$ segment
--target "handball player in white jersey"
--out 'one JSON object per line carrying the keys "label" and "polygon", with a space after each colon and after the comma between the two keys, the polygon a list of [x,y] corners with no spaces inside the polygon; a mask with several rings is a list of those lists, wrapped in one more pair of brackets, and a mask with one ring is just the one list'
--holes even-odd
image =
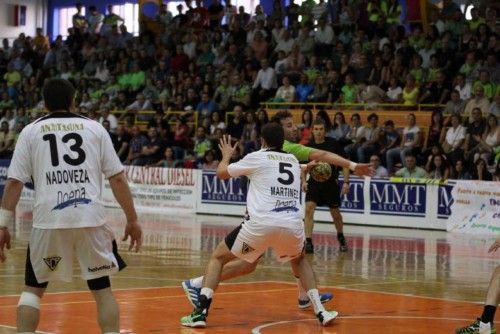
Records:
{"label": "handball player in white jersey", "polygon": [[119,312],[117,303],[111,291],[109,276],[123,268],[125,264],[119,255],[112,231],[106,224],[101,190],[104,175],[109,181],[114,195],[125,213],[127,221],[124,239],[131,238],[130,248],[138,251],[142,240],[142,232],[139,226],[131,194],[120,161],[115,152],[109,135],[99,123],[73,113],[75,91],[70,82],[60,79],[50,79],[44,84],[43,93],[45,105],[49,113],[25,127],[19,137],[9,169],[0,211],[0,262],[5,260],[4,247],[10,248],[10,230],[14,223],[14,211],[25,183],[33,182],[35,193],[33,213],[33,228],[27,251],[25,278],[25,287],[18,304],[17,333],[35,333],[40,315],[40,300],[50,281],[72,281],[74,256],[79,262],[82,278],[86,281],[97,303],[98,323],[103,333],[119,333]]}
{"label": "handball player in white jersey", "polygon": [[282,126],[276,123],[269,123],[262,128],[261,135],[262,149],[247,155],[241,160],[232,164],[228,164],[237,144],[231,145],[231,137],[224,137],[221,142],[222,159],[217,169],[217,176],[222,179],[246,175],[250,181],[247,197],[248,216],[245,221],[228,235],[215,249],[209,261],[199,297],[199,304],[190,315],[181,318],[181,324],[190,327],[205,327],[212,296],[220,281],[223,265],[236,258],[252,263],[256,262],[270,246],[280,262],[290,261],[294,273],[299,279],[313,305],[315,314],[322,325],[329,325],[339,313],[326,311],[321,302],[313,271],[303,253],[305,237],[303,222],[303,212],[301,177],[301,167],[296,157],[283,151],[284,133]]}

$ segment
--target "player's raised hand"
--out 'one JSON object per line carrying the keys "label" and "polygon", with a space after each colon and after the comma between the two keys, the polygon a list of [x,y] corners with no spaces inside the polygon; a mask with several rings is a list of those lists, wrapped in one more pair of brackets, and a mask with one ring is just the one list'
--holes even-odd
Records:
{"label": "player's raised hand", "polygon": [[493,253],[491,252],[496,252],[497,249],[500,248],[500,238],[496,240],[489,249],[488,252]]}
{"label": "player's raised hand", "polygon": [[370,177],[374,176],[376,172],[374,168],[369,164],[362,163],[358,163],[354,171],[354,174],[358,176],[370,176]]}
{"label": "player's raised hand", "polygon": [[10,240],[11,240],[10,234],[7,228],[0,228],[0,262],[2,263],[6,260],[6,256],[4,252],[4,248],[9,249],[11,248]]}
{"label": "player's raised hand", "polygon": [[230,135],[222,135],[224,136],[220,139],[219,148],[221,152],[223,159],[226,158],[230,159],[230,158],[238,145],[238,144],[237,140],[233,145],[231,142],[232,140]]}
{"label": "player's raised hand", "polygon": [[127,241],[130,235],[130,240],[129,251],[133,250],[134,248],[135,253],[139,251],[142,244],[142,230],[140,226],[137,222],[127,222],[125,229],[124,238],[123,236],[122,241]]}

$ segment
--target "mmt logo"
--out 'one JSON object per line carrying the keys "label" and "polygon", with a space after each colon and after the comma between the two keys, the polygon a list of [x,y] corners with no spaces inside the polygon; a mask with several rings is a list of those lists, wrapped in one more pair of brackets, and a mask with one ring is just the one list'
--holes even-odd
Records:
{"label": "mmt logo", "polygon": [[370,209],[371,213],[376,214],[408,216],[425,217],[426,205],[426,184],[413,184],[391,183],[372,181],[370,184]]}

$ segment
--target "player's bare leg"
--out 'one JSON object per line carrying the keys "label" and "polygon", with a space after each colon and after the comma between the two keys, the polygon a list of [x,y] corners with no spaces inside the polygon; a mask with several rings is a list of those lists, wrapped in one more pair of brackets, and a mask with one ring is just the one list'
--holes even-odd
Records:
{"label": "player's bare leg", "polygon": [[40,288],[25,286],[22,293],[18,304],[17,311],[17,329],[18,333],[34,333],[37,329],[40,317],[40,300],[44,293],[46,288]]}
{"label": "player's bare leg", "polygon": [[291,260],[292,269],[296,277],[299,277],[300,282],[306,291],[309,298],[313,306],[314,312],[320,322],[325,326],[332,322],[339,313],[334,311],[329,312],[325,309],[321,302],[319,293],[316,285],[316,281],[314,273],[307,259],[306,260],[303,253],[300,256]]}
{"label": "player's bare leg", "polygon": [[119,333],[119,307],[114,296],[110,287],[98,290],[93,290],[91,291],[96,302],[97,307],[98,323],[101,329],[102,333],[109,334],[115,333]]}
{"label": "player's bare leg", "polygon": [[307,201],[305,205],[305,210],[304,227],[306,239],[305,252],[309,254],[315,253],[314,252],[314,247],[312,241],[312,236],[314,225],[314,214],[316,207],[316,203],[312,201]]}
{"label": "player's bare leg", "polygon": [[348,246],[343,233],[343,218],[339,208],[330,208],[330,212],[337,232],[337,238],[339,242],[340,246],[340,251],[345,252],[348,250]]}

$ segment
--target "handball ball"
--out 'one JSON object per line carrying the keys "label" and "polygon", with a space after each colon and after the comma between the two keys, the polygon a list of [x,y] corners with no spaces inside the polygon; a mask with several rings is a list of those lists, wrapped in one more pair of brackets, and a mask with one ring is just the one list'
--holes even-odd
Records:
{"label": "handball ball", "polygon": [[320,162],[312,168],[310,172],[311,177],[316,181],[319,182],[324,182],[328,180],[331,176],[332,172],[331,166],[327,163],[323,162]]}

